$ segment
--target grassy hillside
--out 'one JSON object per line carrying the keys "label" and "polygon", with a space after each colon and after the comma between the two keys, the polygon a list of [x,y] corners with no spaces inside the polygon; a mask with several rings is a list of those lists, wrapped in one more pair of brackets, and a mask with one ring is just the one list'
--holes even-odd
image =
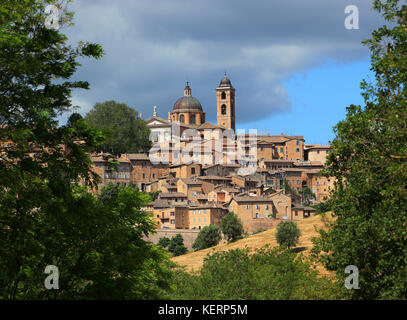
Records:
{"label": "grassy hillside", "polygon": [[[191,271],[200,269],[207,254],[213,251],[224,251],[232,249],[243,248],[247,247],[250,249],[260,248],[268,244],[273,247],[278,245],[276,238],[276,229],[274,228],[243,239],[230,244],[222,244],[214,247],[172,258],[173,261],[182,266],[186,266],[187,270]],[[318,236],[317,230],[321,229],[324,225],[321,214],[296,222],[301,232],[301,236],[297,248],[303,248],[302,254],[308,255],[312,245],[311,238]],[[327,272],[322,267],[318,268],[321,273],[326,274]],[[326,218],[331,219],[331,215],[326,213]]]}

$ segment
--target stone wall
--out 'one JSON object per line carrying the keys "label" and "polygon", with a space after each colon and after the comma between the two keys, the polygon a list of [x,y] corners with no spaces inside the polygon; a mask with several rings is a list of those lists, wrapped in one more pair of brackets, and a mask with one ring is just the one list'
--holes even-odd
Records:
{"label": "stone wall", "polygon": [[184,240],[184,244],[185,246],[188,250],[192,250],[192,245],[199,233],[199,230],[195,230],[177,229],[173,230],[165,229],[158,229],[155,234],[151,235],[147,238],[144,239],[151,242],[155,244],[157,244],[160,238],[165,237],[170,238],[170,239],[177,234],[181,234]]}

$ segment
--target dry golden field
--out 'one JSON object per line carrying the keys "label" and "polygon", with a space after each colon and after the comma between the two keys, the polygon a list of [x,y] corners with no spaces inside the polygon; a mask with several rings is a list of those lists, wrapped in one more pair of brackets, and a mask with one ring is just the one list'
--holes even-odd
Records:
{"label": "dry golden field", "polygon": [[[242,249],[246,247],[252,249],[260,248],[266,245],[270,245],[272,247],[278,246],[276,239],[276,229],[274,228],[248,237],[229,244],[221,244],[214,247],[172,258],[174,262],[181,266],[186,266],[187,271],[196,271],[200,269],[207,254],[214,251],[224,251],[232,249]],[[300,254],[308,255],[312,247],[312,243],[311,239],[318,236],[318,230],[324,227],[324,223],[322,219],[322,215],[316,215],[297,222],[298,227],[301,231],[301,236],[297,248],[306,248]],[[319,270],[321,274],[327,274],[326,270],[319,266],[317,269]],[[328,219],[332,219],[332,215],[328,213],[324,216]]]}

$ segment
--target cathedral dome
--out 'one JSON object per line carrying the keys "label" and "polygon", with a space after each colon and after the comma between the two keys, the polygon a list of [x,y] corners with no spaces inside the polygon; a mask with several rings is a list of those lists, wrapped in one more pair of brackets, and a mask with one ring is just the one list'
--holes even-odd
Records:
{"label": "cathedral dome", "polygon": [[198,111],[202,112],[203,110],[201,105],[199,101],[195,98],[191,96],[184,96],[177,100],[177,101],[174,106],[173,111],[181,110],[194,111]]}
{"label": "cathedral dome", "polygon": [[195,111],[202,112],[203,110],[201,105],[199,101],[195,98],[191,96],[191,87],[190,89],[189,84],[187,81],[187,84],[184,90],[184,96],[177,100],[177,101],[174,106],[173,111]]}

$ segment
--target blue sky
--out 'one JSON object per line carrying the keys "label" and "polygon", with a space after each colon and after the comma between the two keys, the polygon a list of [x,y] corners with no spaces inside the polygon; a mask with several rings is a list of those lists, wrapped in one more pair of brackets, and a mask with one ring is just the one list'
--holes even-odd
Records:
{"label": "blue sky", "polygon": [[[87,91],[74,91],[71,102],[78,107],[81,114],[85,115],[95,103],[113,100],[126,104],[143,114],[144,120],[152,115],[154,104],[158,107],[159,116],[166,118],[178,98],[182,96],[186,81],[190,82],[192,93],[202,104],[208,122],[216,123],[216,99],[215,90],[226,70],[236,90],[236,117],[238,128],[256,129],[274,134],[288,134],[303,135],[307,143],[317,143],[326,144],[333,139],[332,127],[345,116],[346,106],[361,103],[359,83],[369,72],[369,50],[360,42],[370,37],[372,31],[383,24],[379,14],[371,9],[371,1],[361,0],[191,0],[122,0],[118,1],[102,0],[75,0],[71,8],[75,13],[75,26],[64,30],[73,45],[83,40],[102,44],[106,54],[100,61],[82,60],[83,65],[74,76],[74,80],[88,80],[91,89]],[[344,11],[349,4],[359,7],[359,30],[349,30],[343,25],[347,15]]]}
{"label": "blue sky", "polygon": [[293,76],[284,84],[287,88],[288,93],[292,103],[291,110],[257,121],[238,125],[243,129],[258,128],[259,133],[263,131],[272,134],[281,134],[279,133],[298,135],[304,135],[307,144],[327,144],[334,139],[334,135],[333,128],[338,121],[345,119],[346,115],[346,107],[352,104],[358,104],[363,105],[363,99],[361,95],[360,82],[364,79],[371,79],[372,75],[370,71],[370,59],[367,57],[359,62],[340,64],[328,60],[323,66],[309,70],[304,74],[298,74]]}

